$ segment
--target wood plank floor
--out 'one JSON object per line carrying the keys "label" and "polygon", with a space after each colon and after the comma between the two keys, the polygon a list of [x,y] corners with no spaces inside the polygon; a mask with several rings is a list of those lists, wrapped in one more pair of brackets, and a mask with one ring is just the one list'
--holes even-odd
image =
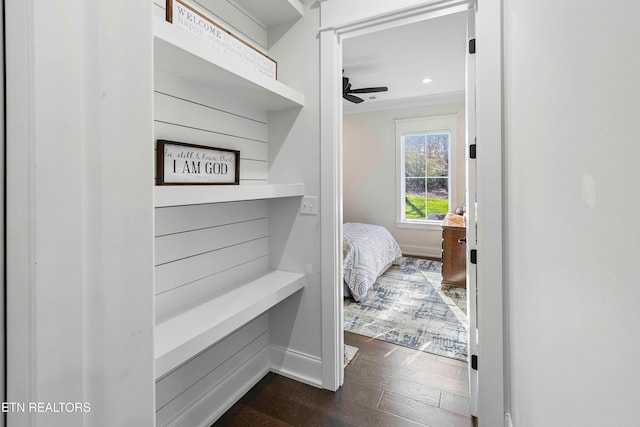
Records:
{"label": "wood plank floor", "polygon": [[473,425],[469,410],[467,363],[419,351],[358,335],[345,332],[345,343],[359,348],[358,353],[345,370],[345,383],[336,393],[319,389],[271,373],[266,376],[216,422],[215,426],[391,426],[469,427]]}

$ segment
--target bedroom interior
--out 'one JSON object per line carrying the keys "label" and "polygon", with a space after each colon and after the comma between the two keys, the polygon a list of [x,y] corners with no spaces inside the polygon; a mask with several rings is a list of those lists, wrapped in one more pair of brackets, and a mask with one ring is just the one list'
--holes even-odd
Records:
{"label": "bedroom interior", "polygon": [[[344,324],[346,349],[353,351],[350,345],[360,341],[354,334],[461,361],[466,365],[468,354],[465,273],[464,216],[465,200],[465,77],[466,13],[460,13],[346,39],[343,44],[343,76],[349,76],[349,86],[364,87],[355,100],[350,94],[343,95],[343,198]],[[365,349],[347,369],[358,373],[358,362],[367,358]],[[410,40],[421,40],[420,44],[404,49],[393,48]],[[420,153],[409,152],[409,143]],[[447,264],[444,270],[442,260],[446,252]],[[468,404],[468,394],[459,397]],[[411,167],[418,172],[404,173]],[[399,155],[407,160],[399,164]],[[365,94],[366,88],[377,89]]]}
{"label": "bedroom interior", "polygon": [[[365,95],[358,93],[361,98],[355,102],[349,96],[344,99],[343,133],[344,175],[343,181],[345,293],[345,330],[414,347],[451,355],[466,360],[464,266],[457,273],[456,281],[443,281],[441,259],[448,233],[440,225],[446,212],[462,211],[465,191],[464,142],[465,109],[464,104],[466,15],[461,13],[347,39],[343,47],[343,74],[360,87],[388,86],[388,90]],[[449,181],[443,195],[437,193],[439,181],[435,179],[428,180],[437,190],[426,190],[434,202],[444,199],[444,209],[425,205],[425,185],[405,193],[407,222],[398,216],[398,174],[396,133],[407,119],[453,116],[453,125],[458,136],[444,159]],[[413,303],[401,308],[402,303],[411,300],[411,291],[401,297],[403,281],[408,286],[422,281],[429,282],[438,295],[433,295],[441,310],[426,305],[428,292],[418,295]],[[428,334],[427,322],[410,327],[411,317],[432,319],[444,312],[454,318],[451,334],[442,334],[445,321]],[[432,349],[438,339],[456,343],[458,351]],[[400,50],[393,47],[407,40],[423,40],[418,47]],[[379,282],[388,280],[394,275],[399,289],[391,291]],[[368,253],[378,253],[380,260],[375,262],[365,260]],[[429,169],[436,164],[438,158],[430,157]],[[376,248],[376,242],[387,241],[387,246]],[[464,235],[464,225],[456,224],[456,228]],[[353,268],[355,258],[361,264],[360,268]],[[417,209],[412,200],[423,203]],[[366,292],[373,287],[372,298]],[[358,246],[362,253],[353,254]],[[424,143],[419,149],[427,149]],[[398,317],[391,315],[396,310]]]}

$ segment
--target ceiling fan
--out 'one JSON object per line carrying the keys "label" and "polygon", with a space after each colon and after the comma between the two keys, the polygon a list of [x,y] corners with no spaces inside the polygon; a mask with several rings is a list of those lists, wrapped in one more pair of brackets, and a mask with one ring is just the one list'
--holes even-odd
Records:
{"label": "ceiling fan", "polygon": [[353,94],[371,93],[388,91],[388,87],[374,87],[355,89],[351,89],[351,83],[349,82],[349,78],[343,76],[342,79],[343,86],[342,89],[343,95],[342,93],[343,98],[351,102],[356,103],[360,103],[364,101],[362,98],[352,95]]}

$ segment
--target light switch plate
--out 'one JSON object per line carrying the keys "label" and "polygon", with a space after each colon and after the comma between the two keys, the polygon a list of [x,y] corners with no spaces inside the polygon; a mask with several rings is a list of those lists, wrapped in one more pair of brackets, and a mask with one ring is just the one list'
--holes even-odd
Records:
{"label": "light switch plate", "polygon": [[307,215],[318,215],[318,198],[314,196],[304,196],[301,201],[300,213]]}

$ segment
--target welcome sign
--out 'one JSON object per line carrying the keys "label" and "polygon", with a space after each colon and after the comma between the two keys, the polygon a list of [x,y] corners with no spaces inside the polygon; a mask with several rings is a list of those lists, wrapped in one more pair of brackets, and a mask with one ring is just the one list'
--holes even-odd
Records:
{"label": "welcome sign", "polygon": [[166,0],[166,20],[177,26],[198,39],[240,62],[248,65],[263,74],[273,79],[277,79],[277,63],[272,59],[213,22],[210,18],[182,0]]}
{"label": "welcome sign", "polygon": [[239,151],[164,140],[158,140],[156,153],[157,165],[157,185],[239,185]]}

